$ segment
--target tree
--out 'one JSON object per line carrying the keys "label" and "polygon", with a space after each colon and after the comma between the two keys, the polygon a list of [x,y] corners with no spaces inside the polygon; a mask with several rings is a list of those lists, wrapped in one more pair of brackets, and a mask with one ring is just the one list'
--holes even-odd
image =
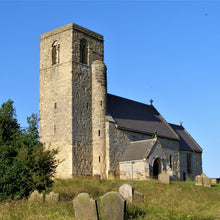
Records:
{"label": "tree", "polygon": [[18,123],[16,117],[15,109],[13,106],[13,101],[9,100],[5,103],[3,103],[0,109],[0,199],[19,197],[26,197],[33,191],[36,189],[39,191],[47,191],[51,187],[58,162],[55,158],[57,151],[55,150],[45,150],[43,144],[39,142],[38,125],[38,118],[36,114],[32,114],[32,116],[27,118],[28,127],[26,129],[22,129]]}

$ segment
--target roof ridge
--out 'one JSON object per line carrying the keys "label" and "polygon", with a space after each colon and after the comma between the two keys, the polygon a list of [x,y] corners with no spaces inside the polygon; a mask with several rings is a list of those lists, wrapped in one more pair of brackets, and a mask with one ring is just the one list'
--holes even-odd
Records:
{"label": "roof ridge", "polygon": [[177,139],[178,140],[179,140],[179,136],[173,129],[169,124],[157,110],[153,105],[152,105],[154,109],[158,112],[158,116],[162,119],[161,120],[165,121],[164,122],[167,126]]}
{"label": "roof ridge", "polygon": [[128,98],[126,98],[116,95],[108,93],[106,94],[109,95],[113,96],[126,100],[130,101],[144,105],[149,106],[154,106],[152,105],[151,105],[138,101],[133,100]]}
{"label": "roof ridge", "polygon": [[189,133],[182,125],[184,131],[188,134],[186,135],[189,135],[190,138],[197,147],[202,151],[203,151],[201,147],[200,146]]}

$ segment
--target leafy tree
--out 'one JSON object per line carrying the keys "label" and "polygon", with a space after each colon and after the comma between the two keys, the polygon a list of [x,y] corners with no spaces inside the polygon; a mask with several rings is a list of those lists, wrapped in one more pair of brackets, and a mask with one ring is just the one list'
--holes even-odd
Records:
{"label": "leafy tree", "polygon": [[18,123],[16,117],[15,109],[13,106],[13,101],[9,100],[1,105],[0,110],[0,199],[8,198],[21,197],[27,196],[36,189],[39,191],[47,191],[51,187],[58,162],[55,158],[57,151],[55,150],[45,150],[43,145],[39,142],[38,123],[38,118],[36,114],[33,114],[27,118],[28,127],[26,129],[22,129]]}

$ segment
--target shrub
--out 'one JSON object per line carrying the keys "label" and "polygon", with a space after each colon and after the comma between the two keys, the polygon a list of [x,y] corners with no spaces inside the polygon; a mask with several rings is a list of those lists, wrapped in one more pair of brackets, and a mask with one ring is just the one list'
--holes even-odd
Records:
{"label": "shrub", "polygon": [[43,145],[39,142],[38,125],[38,118],[36,114],[32,114],[32,116],[27,118],[28,127],[25,129],[21,129],[16,118],[15,109],[11,100],[9,100],[1,106],[0,111],[0,200],[7,198],[18,198],[27,196],[36,189],[39,191],[48,191],[53,182],[53,179],[58,162],[55,158],[57,151],[55,150],[45,150]]}

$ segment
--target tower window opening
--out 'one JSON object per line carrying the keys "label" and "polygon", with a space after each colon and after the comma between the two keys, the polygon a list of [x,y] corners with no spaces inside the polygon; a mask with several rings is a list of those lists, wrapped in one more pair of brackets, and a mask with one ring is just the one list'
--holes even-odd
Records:
{"label": "tower window opening", "polygon": [[56,125],[54,125],[54,135],[56,132]]}
{"label": "tower window opening", "polygon": [[89,106],[89,103],[87,103],[86,107],[88,110]]}
{"label": "tower window opening", "polygon": [[101,134],[101,131],[99,129],[98,131],[98,136],[102,135]]}
{"label": "tower window opening", "polygon": [[60,50],[60,46],[56,40],[52,45],[52,65],[59,63]]}
{"label": "tower window opening", "polygon": [[57,103],[54,103],[54,109],[58,108],[57,107]]}
{"label": "tower window opening", "polygon": [[86,40],[84,39],[83,38],[80,42],[80,62],[85,64],[89,63],[87,62],[88,56],[88,45]]}
{"label": "tower window opening", "polygon": [[99,164],[101,161],[101,157],[99,155]]}
{"label": "tower window opening", "polygon": [[103,102],[101,100],[100,102],[100,106],[102,106]]}

